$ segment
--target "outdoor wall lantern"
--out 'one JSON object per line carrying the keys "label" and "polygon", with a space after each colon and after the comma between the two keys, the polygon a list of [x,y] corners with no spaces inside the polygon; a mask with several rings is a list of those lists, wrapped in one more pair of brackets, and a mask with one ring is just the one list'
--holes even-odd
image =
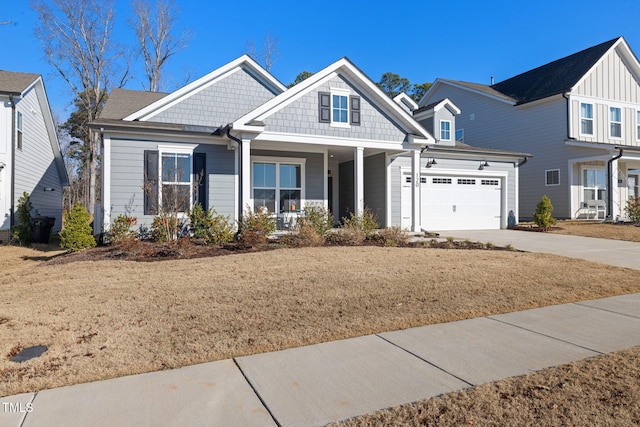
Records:
{"label": "outdoor wall lantern", "polygon": [[479,170],[483,170],[485,167],[489,167],[490,166],[487,161],[481,161],[479,168]]}
{"label": "outdoor wall lantern", "polygon": [[435,159],[436,158],[432,158],[427,161],[426,167],[429,168],[433,165],[437,165],[437,163]]}

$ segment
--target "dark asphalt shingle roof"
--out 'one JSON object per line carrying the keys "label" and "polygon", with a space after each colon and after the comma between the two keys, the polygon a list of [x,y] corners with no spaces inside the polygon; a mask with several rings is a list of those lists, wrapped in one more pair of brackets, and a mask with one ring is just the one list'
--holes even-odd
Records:
{"label": "dark asphalt shingle roof", "polygon": [[100,115],[100,119],[122,119],[139,110],[168,95],[168,93],[131,90],[115,88],[111,92],[107,101]]}
{"label": "dark asphalt shingle roof", "polygon": [[527,103],[569,91],[598,61],[620,38],[616,38],[549,63],[488,87],[516,100],[518,104]]}
{"label": "dark asphalt shingle roof", "polygon": [[0,92],[15,93],[21,93],[41,76],[38,74],[15,72],[0,70]]}

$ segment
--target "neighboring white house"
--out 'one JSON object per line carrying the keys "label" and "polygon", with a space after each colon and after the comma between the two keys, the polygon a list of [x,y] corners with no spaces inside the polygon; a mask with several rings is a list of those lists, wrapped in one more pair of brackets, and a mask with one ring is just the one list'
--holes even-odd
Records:
{"label": "neighboring white house", "polygon": [[6,242],[10,235],[10,229],[17,222],[16,211],[19,197],[25,192],[30,194],[34,210],[31,214],[56,218],[53,232],[59,231],[62,224],[62,187],[68,185],[68,179],[42,78],[39,74],[11,72],[0,70],[0,232],[0,240]]}
{"label": "neighboring white house", "polygon": [[[288,89],[248,56],[244,55],[171,94],[113,90],[99,119],[90,125],[102,134],[103,196],[103,227],[107,230],[112,220],[122,214],[136,216],[141,224],[149,224],[167,192],[180,193],[186,207],[197,202],[237,220],[247,208],[267,207],[282,228],[309,204],[318,204],[330,210],[336,219],[371,208],[382,226],[398,225],[415,231],[472,228],[506,228],[509,216],[517,215],[518,164],[527,157],[520,153],[475,148],[455,142],[455,106],[449,102],[412,113],[418,106],[404,96],[393,101],[347,58],[340,59],[302,82]],[[442,108],[449,112],[447,129],[438,128],[438,139],[432,136],[433,121],[444,114]]]}
{"label": "neighboring white house", "polygon": [[478,146],[528,152],[535,155],[520,174],[520,218],[531,218],[542,196],[547,194],[554,206],[554,216],[561,218],[624,218],[627,198],[639,196],[640,156],[640,63],[624,39],[620,37],[547,64],[498,83],[489,85],[442,79],[437,79],[418,105],[426,105],[443,98],[449,98],[463,111],[456,122],[466,142]]}

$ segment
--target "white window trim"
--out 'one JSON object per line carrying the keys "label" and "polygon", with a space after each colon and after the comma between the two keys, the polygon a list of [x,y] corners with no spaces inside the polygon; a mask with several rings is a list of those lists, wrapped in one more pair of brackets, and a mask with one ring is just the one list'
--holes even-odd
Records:
{"label": "white window trim", "polygon": [[[579,194],[581,203],[585,203],[584,196],[584,192],[585,188],[593,188],[591,187],[586,187],[584,180],[584,170],[600,170],[605,171],[605,179],[606,181],[606,167],[598,165],[581,165],[580,170],[579,183],[580,181],[580,190]],[[605,191],[605,192],[609,190],[607,185],[605,181]],[[605,198],[607,197],[605,193]],[[598,189],[601,187],[597,187]],[[597,192],[596,195],[597,198]],[[595,199],[598,200],[600,199]]]}
{"label": "white window trim", "polygon": [[[440,130],[439,128],[440,134],[440,140],[443,141],[451,141],[452,127],[452,121],[448,120],[440,120]],[[444,138],[442,137],[443,131],[442,127],[443,123],[447,123],[449,124],[448,135],[449,133],[449,138]]]}
{"label": "white window trim", "polygon": [[[560,169],[558,168],[554,169],[545,170],[545,186],[559,186],[561,181],[560,173]],[[554,172],[552,171],[557,171],[558,173],[558,183],[550,184],[548,181],[548,172]]]}
{"label": "white window trim", "polygon": [[636,131],[635,134],[636,132],[635,138],[636,136],[636,141],[640,141],[640,110],[636,110],[636,128],[635,126]]}
{"label": "white window trim", "polygon": [[16,149],[20,151],[24,150],[23,149],[24,139],[23,126],[24,128],[24,116],[19,110],[16,115]]}
{"label": "white window trim", "polygon": [[[623,139],[624,134],[623,123],[623,108],[615,105],[609,105],[608,108],[608,124],[609,124],[608,128],[609,137],[610,139],[619,140]],[[611,108],[615,108],[620,110],[620,122],[615,122],[611,120]],[[620,136],[613,136],[611,133],[611,125],[615,123],[619,123],[620,125]]]}
{"label": "white window trim", "polygon": [[253,208],[254,202],[254,177],[253,172],[255,163],[274,163],[276,166],[276,195],[275,212],[272,213],[276,215],[280,214],[279,199],[280,186],[279,167],[280,164],[299,164],[301,168],[300,197],[300,206],[301,210],[305,206],[306,200],[306,191],[305,174],[306,158],[284,157],[256,156],[251,156],[251,185],[249,202],[251,207]]}
{"label": "white window trim", "polygon": [[[580,101],[579,106],[579,116],[580,120],[579,125],[579,135],[593,137],[595,132],[595,124],[593,116],[594,114],[594,104],[590,102],[584,102]],[[586,118],[582,116],[582,106],[583,104],[587,105],[591,105],[591,113],[592,117],[590,118]],[[591,126],[592,132],[590,133],[585,133],[582,131],[583,127],[582,124],[583,120],[590,120],[591,122]]]}
{"label": "white window trim", "polygon": [[[168,145],[164,145],[158,144],[158,193],[158,206],[162,206],[163,183],[162,174],[162,160],[163,154],[186,154],[190,155],[189,182],[190,191],[189,204],[190,208],[193,204],[193,160],[194,162],[193,153],[196,145],[192,144]],[[183,218],[187,216],[189,212],[178,212],[178,217]]]}
{"label": "white window trim", "polygon": [[[350,98],[351,92],[348,90],[340,88],[330,88],[330,115],[331,119],[330,122],[330,126],[334,127],[347,128],[351,128],[350,119],[351,111]],[[333,113],[334,109],[334,105],[333,100],[334,95],[341,96],[346,96],[347,100],[347,122],[335,122]]]}

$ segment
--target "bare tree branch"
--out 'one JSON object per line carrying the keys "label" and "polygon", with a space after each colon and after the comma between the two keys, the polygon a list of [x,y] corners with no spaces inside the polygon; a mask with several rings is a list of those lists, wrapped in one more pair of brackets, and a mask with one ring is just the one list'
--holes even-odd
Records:
{"label": "bare tree branch", "polygon": [[253,39],[246,41],[246,54],[253,58],[255,60],[262,63],[266,70],[270,71],[272,66],[280,59],[279,41],[276,35],[268,32],[264,38],[261,52],[258,54],[254,40]]}
{"label": "bare tree branch", "polygon": [[[114,0],[51,0],[46,2],[42,0],[33,0],[31,6],[38,15],[39,24],[34,33],[41,43],[46,59],[66,82],[86,113],[87,123],[97,118],[106,95],[111,87],[111,76],[120,76],[120,86],[125,82],[129,67],[122,67],[123,52],[114,45],[111,39],[114,22]],[[96,186],[98,143],[98,138],[87,130],[87,138],[83,143],[87,146],[89,179],[89,194],[85,204],[90,213],[93,213],[96,196]]]}
{"label": "bare tree branch", "polygon": [[149,82],[148,90],[154,92],[163,89],[162,69],[168,59],[187,47],[192,35],[186,29],[177,37],[173,36],[178,13],[174,0],[156,0],[152,3],[148,0],[133,0],[132,6],[135,19],[131,19],[131,23],[134,27],[139,45],[140,52],[144,61],[146,75]]}

